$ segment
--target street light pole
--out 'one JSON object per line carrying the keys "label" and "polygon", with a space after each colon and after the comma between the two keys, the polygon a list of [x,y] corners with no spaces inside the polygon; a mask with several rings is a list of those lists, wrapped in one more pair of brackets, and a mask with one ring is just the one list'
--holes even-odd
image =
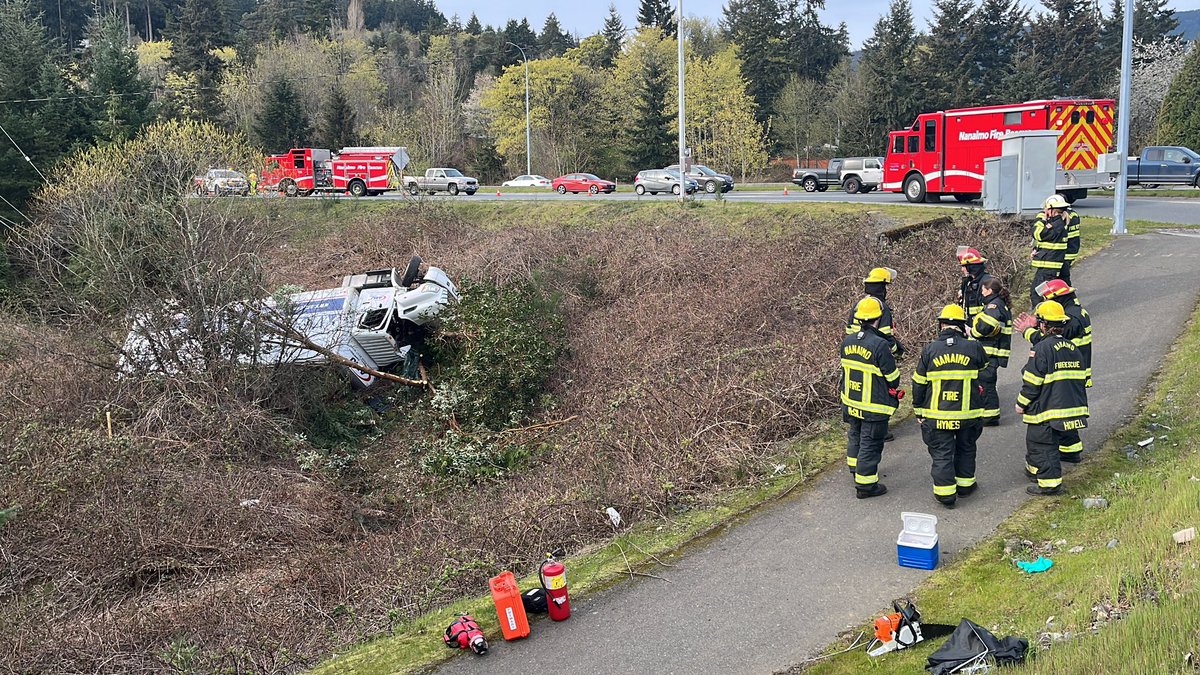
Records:
{"label": "street light pole", "polygon": [[515,47],[521,52],[524,63],[525,73],[525,105],[526,127],[526,141],[527,175],[531,175],[531,146],[530,123],[529,73],[528,60],[523,48],[512,42],[506,43]]}
{"label": "street light pole", "polygon": [[1134,0],[1124,0],[1124,18],[1120,82],[1118,135],[1118,158],[1120,171],[1116,188],[1112,234],[1117,235],[1127,234],[1126,225],[1126,208],[1128,183],[1129,129],[1131,114],[1131,80],[1132,58],[1133,8]]}
{"label": "street light pole", "polygon": [[684,34],[682,21],[684,17],[683,0],[679,0],[679,4],[677,20],[678,74],[678,141],[680,184],[679,199],[681,203],[686,199],[687,172],[686,157],[685,116],[685,93]]}

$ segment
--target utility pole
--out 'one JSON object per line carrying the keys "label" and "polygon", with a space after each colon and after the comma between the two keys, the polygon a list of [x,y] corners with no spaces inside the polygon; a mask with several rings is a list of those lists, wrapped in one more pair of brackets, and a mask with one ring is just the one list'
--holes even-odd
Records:
{"label": "utility pole", "polygon": [[525,105],[526,127],[526,141],[527,175],[531,175],[531,145],[530,122],[529,74],[528,60],[523,48],[511,41],[506,43],[515,47],[521,52],[524,63],[525,73]]}
{"label": "utility pole", "polygon": [[1118,158],[1120,171],[1116,188],[1114,210],[1114,220],[1111,232],[1114,236],[1126,234],[1126,208],[1128,185],[1129,129],[1131,114],[1130,106],[1132,57],[1133,9],[1134,0],[1124,0],[1124,17],[1120,82],[1118,130]]}
{"label": "utility pole", "polygon": [[682,24],[684,13],[683,0],[679,0],[677,20],[678,76],[678,142],[680,183],[679,199],[681,203],[686,199],[687,171],[687,153],[685,131],[685,80],[684,45],[684,28]]}

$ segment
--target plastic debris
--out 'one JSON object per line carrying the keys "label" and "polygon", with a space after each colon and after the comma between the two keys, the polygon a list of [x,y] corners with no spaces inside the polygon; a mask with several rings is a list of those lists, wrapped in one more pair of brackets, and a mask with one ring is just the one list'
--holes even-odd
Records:
{"label": "plastic debris", "polygon": [[1143,448],[1147,447],[1153,444],[1155,439],[1152,435],[1151,437],[1138,441],[1137,445]]}
{"label": "plastic debris", "polygon": [[1085,549],[1085,547],[1080,545],[1081,546],[1076,546],[1067,551],[1071,554],[1075,554],[1082,553]]}
{"label": "plastic debris", "polygon": [[1107,544],[1107,548],[1110,549],[1114,549],[1119,545],[1119,541],[1116,539],[1111,539]]}
{"label": "plastic debris", "polygon": [[1181,545],[1192,542],[1196,537],[1197,532],[1195,527],[1190,527],[1174,533],[1173,536],[1175,543]]}
{"label": "plastic debris", "polygon": [[247,499],[241,500],[239,506],[243,508],[251,508],[256,506],[260,504],[260,499]]}
{"label": "plastic debris", "polygon": [[1086,509],[1102,509],[1107,508],[1108,504],[1107,499],[1096,497],[1094,498],[1085,498],[1083,502],[1083,507]]}
{"label": "plastic debris", "polygon": [[1040,573],[1051,569],[1054,563],[1049,559],[1041,556],[1035,561],[1031,562],[1017,561],[1017,566],[1023,571],[1030,574]]}
{"label": "plastic debris", "polygon": [[621,516],[615,508],[611,507],[607,507],[605,512],[608,516],[614,528],[619,528],[621,524],[622,520]]}

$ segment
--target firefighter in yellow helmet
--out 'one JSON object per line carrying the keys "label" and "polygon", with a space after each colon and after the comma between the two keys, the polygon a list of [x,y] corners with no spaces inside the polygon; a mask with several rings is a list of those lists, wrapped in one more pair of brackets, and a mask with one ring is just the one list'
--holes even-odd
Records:
{"label": "firefighter in yellow helmet", "polygon": [[840,384],[843,419],[848,424],[847,445],[847,464],[854,476],[857,498],[861,499],[884,495],[888,489],[878,480],[878,470],[889,420],[896,410],[905,392],[898,389],[900,374],[891,351],[891,344],[879,330],[879,323],[883,313],[883,303],[875,296],[866,296],[857,303],[852,316],[859,322],[859,331],[845,337],[840,348],[841,379]]}
{"label": "firefighter in yellow helmet", "polygon": [[[878,330],[889,342],[892,354],[898,358],[902,356],[905,350],[894,334],[895,325],[891,309],[886,300],[889,285],[894,282],[897,276],[896,270],[884,267],[878,267],[872,269],[863,280],[865,295],[878,299],[882,308],[882,314],[878,323]],[[853,335],[859,331],[860,325],[852,310],[847,322],[846,335]]]}
{"label": "firefighter in yellow helmet", "polygon": [[249,196],[257,196],[257,191],[258,177],[256,173],[252,171],[248,176],[249,190]]}
{"label": "firefighter in yellow helmet", "polygon": [[1044,337],[1034,345],[1022,374],[1023,386],[1017,398],[1016,409],[1027,425],[1026,474],[1035,484],[1026,489],[1030,494],[1048,496],[1062,494],[1062,474],[1059,448],[1068,442],[1068,432],[1077,432],[1086,427],[1089,414],[1086,385],[1087,374],[1081,353],[1074,343],[1062,335],[1069,319],[1061,304],[1052,299],[1039,304],[1035,311],[1038,330]]}
{"label": "firefighter in yellow helmet", "polygon": [[984,409],[983,390],[979,382],[980,373],[988,364],[988,357],[981,343],[966,336],[967,315],[960,305],[946,305],[937,317],[939,333],[924,349],[913,376],[913,397],[914,413],[920,423],[922,436],[932,460],[931,472],[934,498],[946,508],[953,508],[958,496],[967,496],[976,489],[976,444],[981,432]]}
{"label": "firefighter in yellow helmet", "polygon": [[1060,278],[1065,262],[1068,248],[1067,233],[1068,225],[1066,211],[1069,205],[1062,195],[1056,194],[1044,200],[1042,215],[1033,223],[1031,265],[1034,273],[1030,291],[1031,307],[1035,307],[1042,299],[1035,289],[1047,280]]}

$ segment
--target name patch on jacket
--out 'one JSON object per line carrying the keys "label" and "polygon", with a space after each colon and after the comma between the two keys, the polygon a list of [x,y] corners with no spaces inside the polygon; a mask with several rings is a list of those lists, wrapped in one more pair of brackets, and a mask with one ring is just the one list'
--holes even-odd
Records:
{"label": "name patch on jacket", "polygon": [[956,364],[965,366],[969,366],[971,362],[970,356],[959,354],[947,354],[939,356],[933,358],[933,365],[936,367],[940,367],[947,364]]}
{"label": "name patch on jacket", "polygon": [[844,348],[844,354],[848,356],[853,355],[857,355],[867,360],[872,360],[872,352],[864,347],[857,345],[849,345]]}

